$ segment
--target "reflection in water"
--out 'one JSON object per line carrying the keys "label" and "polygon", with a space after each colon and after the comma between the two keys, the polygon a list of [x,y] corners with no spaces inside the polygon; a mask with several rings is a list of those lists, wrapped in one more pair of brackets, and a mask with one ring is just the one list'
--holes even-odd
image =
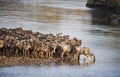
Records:
{"label": "reflection in water", "polygon": [[55,61],[51,62],[47,61],[47,60],[42,63],[38,63],[40,62],[36,63],[28,64],[30,63],[26,64],[23,65],[29,65],[42,66],[65,66],[63,65],[70,66],[85,66],[85,67],[89,66],[94,65],[94,62],[87,61],[87,62],[80,61],[70,60],[69,59],[63,60],[60,59],[60,60]]}
{"label": "reflection in water", "polygon": [[[112,25],[105,22],[106,10],[101,11],[101,9],[92,9],[85,7],[86,0],[81,1],[73,0],[68,0],[64,1],[62,0],[58,1],[54,0],[55,1],[47,0],[38,0],[30,2],[26,0],[18,0],[15,2],[11,1],[5,2],[1,2],[4,0],[0,0],[0,27],[1,28],[5,27],[6,28],[12,28],[21,27],[24,29],[30,29],[34,31],[38,31],[44,33],[55,33],[53,34],[61,33],[70,35],[72,37],[76,37],[82,40],[82,46],[86,46],[91,48],[92,52],[95,54],[96,58],[96,63],[94,64],[85,63],[73,62],[67,63],[63,61],[58,62],[58,65],[49,66],[36,66],[32,65],[28,66],[18,66],[10,67],[0,68],[0,77],[17,77],[34,77],[32,76],[41,77],[57,77],[61,76],[66,77],[119,77],[120,75],[120,46],[120,28],[119,24],[114,24]],[[74,64],[77,65],[78,63],[79,67],[74,66]],[[49,64],[52,65],[52,64],[53,63]],[[60,62],[60,67],[59,65]]]}
{"label": "reflection in water", "polygon": [[92,16],[92,24],[99,24],[103,25],[116,26],[120,26],[119,18],[117,18],[117,16],[114,10],[114,7],[113,9],[105,8],[96,8],[96,9],[90,12]]}
{"label": "reflection in water", "polygon": [[79,61],[73,60],[75,61],[71,60],[60,60],[58,61],[54,64],[59,65],[68,65],[73,66],[71,65],[76,66],[89,66],[94,64],[94,62],[92,62],[88,61],[88,62]]}

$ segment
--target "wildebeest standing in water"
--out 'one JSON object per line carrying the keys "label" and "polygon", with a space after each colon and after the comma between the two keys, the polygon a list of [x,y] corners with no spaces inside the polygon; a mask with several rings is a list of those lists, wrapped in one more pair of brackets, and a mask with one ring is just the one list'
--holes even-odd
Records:
{"label": "wildebeest standing in water", "polygon": [[1,34],[0,35],[0,49],[2,53],[4,53],[5,56],[12,56],[16,55],[17,56],[27,57],[38,58],[48,59],[55,58],[53,59],[59,58],[66,59],[70,59],[74,60],[79,61],[80,55],[83,54],[86,58],[90,58],[91,61],[95,61],[95,57],[92,52],[91,52],[89,48],[85,47],[81,47],[81,40],[80,40],[76,38],[70,39],[68,35],[63,35],[63,37],[61,33],[55,35],[51,34],[44,34],[37,32],[33,32],[30,30],[23,30],[22,28],[10,29],[3,28],[1,29],[0,30]]}

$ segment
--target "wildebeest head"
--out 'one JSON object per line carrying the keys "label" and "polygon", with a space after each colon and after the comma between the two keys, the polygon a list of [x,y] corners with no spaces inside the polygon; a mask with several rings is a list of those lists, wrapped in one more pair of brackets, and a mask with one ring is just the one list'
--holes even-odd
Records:
{"label": "wildebeest head", "polygon": [[89,48],[87,47],[83,47],[83,54],[86,55],[90,53],[91,52]]}
{"label": "wildebeest head", "polygon": [[90,59],[90,62],[95,62],[95,55],[92,53],[90,53],[86,55],[85,56]]}

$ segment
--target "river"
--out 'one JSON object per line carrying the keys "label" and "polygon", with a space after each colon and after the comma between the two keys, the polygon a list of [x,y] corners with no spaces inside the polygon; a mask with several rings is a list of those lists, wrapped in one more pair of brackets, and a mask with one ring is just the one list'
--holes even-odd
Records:
{"label": "river", "polygon": [[91,51],[95,54],[96,58],[96,60],[95,64],[90,64],[88,63],[84,64],[80,61],[80,65],[62,64],[53,64],[37,66],[35,65],[31,65],[23,66],[25,65],[6,67],[0,68],[0,77],[120,77],[120,24],[113,24],[107,23],[105,22],[106,16],[106,11],[103,9],[88,8],[85,6],[86,2],[86,0],[80,0],[82,1],[74,0],[58,0],[60,1],[54,0],[25,0],[17,0],[9,1],[1,0],[0,3],[0,28],[14,28],[21,27],[26,30],[32,30],[35,32],[37,31],[43,33],[54,33],[52,34],[62,33],[65,35],[70,35],[71,38],[76,37],[82,40],[82,46],[90,47]]}

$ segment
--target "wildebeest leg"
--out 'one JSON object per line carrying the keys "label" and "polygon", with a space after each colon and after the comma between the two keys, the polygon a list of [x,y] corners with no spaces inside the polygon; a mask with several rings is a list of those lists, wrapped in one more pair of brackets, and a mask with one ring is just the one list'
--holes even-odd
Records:
{"label": "wildebeest leg", "polygon": [[26,57],[26,52],[23,48],[23,56]]}
{"label": "wildebeest leg", "polygon": [[3,48],[0,48],[0,55],[3,55]]}
{"label": "wildebeest leg", "polygon": [[53,59],[53,54],[54,52],[52,50],[51,55],[51,59]]}
{"label": "wildebeest leg", "polygon": [[15,55],[18,56],[19,52],[17,48],[15,51]]}
{"label": "wildebeest leg", "polygon": [[93,55],[93,61],[95,64],[96,57],[95,59],[95,55]]}
{"label": "wildebeest leg", "polygon": [[48,56],[51,60],[52,56],[52,51],[49,51],[48,54]]}
{"label": "wildebeest leg", "polygon": [[3,55],[5,55],[6,54],[5,49],[6,48],[1,49],[3,50]]}
{"label": "wildebeest leg", "polygon": [[70,58],[70,55],[68,51],[67,54],[67,58]]}
{"label": "wildebeest leg", "polygon": [[38,55],[38,51],[35,51],[35,56],[37,59]]}
{"label": "wildebeest leg", "polygon": [[74,54],[73,59],[76,60],[76,54]]}
{"label": "wildebeest leg", "polygon": [[5,55],[8,56],[8,49],[5,49]]}
{"label": "wildebeest leg", "polygon": [[29,49],[26,53],[26,56],[29,57]]}
{"label": "wildebeest leg", "polygon": [[79,61],[80,59],[80,53],[77,58],[78,58]]}
{"label": "wildebeest leg", "polygon": [[74,59],[75,60],[79,60],[79,55],[75,53],[74,56],[73,60]]}
{"label": "wildebeest leg", "polygon": [[43,58],[44,56],[44,52],[40,52],[40,57]]}
{"label": "wildebeest leg", "polygon": [[28,57],[29,53],[29,51],[27,50],[25,50],[25,57]]}
{"label": "wildebeest leg", "polygon": [[9,49],[6,49],[6,56],[9,56]]}
{"label": "wildebeest leg", "polygon": [[61,54],[61,58],[63,59],[65,51],[64,53],[64,50]]}
{"label": "wildebeest leg", "polygon": [[46,60],[48,57],[49,53],[50,52],[46,51],[45,56]]}
{"label": "wildebeest leg", "polygon": [[80,65],[79,61],[75,60],[73,61],[74,63],[74,65]]}

